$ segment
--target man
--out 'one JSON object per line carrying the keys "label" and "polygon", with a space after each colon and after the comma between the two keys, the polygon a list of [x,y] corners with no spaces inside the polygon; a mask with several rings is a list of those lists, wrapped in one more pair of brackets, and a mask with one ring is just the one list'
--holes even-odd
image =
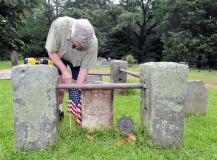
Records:
{"label": "man", "polygon": [[[52,24],[49,31],[45,47],[47,50],[49,56],[54,63],[57,67],[59,76],[58,79],[58,83],[72,83],[72,78],[77,81],[74,83],[80,84],[84,83],[90,67],[94,67],[96,66],[98,50],[98,41],[95,35],[93,27],[88,20],[84,19],[79,19],[77,20],[73,18],[65,16],[66,17],[60,17],[55,20]],[[58,99],[59,107],[60,119],[64,118],[63,105],[64,89],[58,89]],[[71,70],[71,74],[66,67],[69,66]]]}

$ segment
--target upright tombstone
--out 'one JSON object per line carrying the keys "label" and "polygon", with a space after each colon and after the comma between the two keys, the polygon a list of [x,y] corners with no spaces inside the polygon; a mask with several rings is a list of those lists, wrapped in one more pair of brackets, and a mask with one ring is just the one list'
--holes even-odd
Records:
{"label": "upright tombstone", "polygon": [[87,82],[98,81],[102,81],[102,75],[88,75],[86,79]]}
{"label": "upright tombstone", "polygon": [[192,81],[188,81],[187,94],[185,106],[185,113],[189,113],[202,114],[206,114],[207,105],[208,101],[208,96],[207,91],[203,82],[204,81],[198,80],[194,80]]}
{"label": "upright tombstone", "polygon": [[109,62],[105,59],[106,60],[102,60],[101,63],[102,66],[109,65]]}
{"label": "upright tombstone", "polygon": [[57,83],[58,75],[56,67],[48,65],[20,65],[13,68],[11,78],[12,76],[13,108],[14,118],[15,140],[15,147],[22,148],[28,150],[38,149],[43,149],[47,148],[49,144],[55,141],[57,134],[58,127],[57,96],[56,87]]}
{"label": "upright tombstone", "polygon": [[12,68],[13,66],[17,66],[18,64],[18,52],[14,51],[12,52],[11,53],[11,64]]}
{"label": "upright tombstone", "polygon": [[154,62],[140,64],[139,69],[140,81],[146,84],[146,89],[141,91],[141,116],[145,127],[149,133],[151,137],[153,143],[158,146],[174,146],[178,147],[182,145],[182,141],[184,122],[184,107],[186,95],[187,87],[188,66],[176,63],[170,62],[160,62],[154,63]]}
{"label": "upright tombstone", "polygon": [[[82,126],[91,129],[101,129],[101,127],[111,127],[113,123],[113,89],[86,89],[88,90],[82,89]],[[102,84],[106,82],[94,81],[96,82],[90,82],[90,84]]]}
{"label": "upright tombstone", "polygon": [[[111,60],[110,71],[110,75],[111,75],[110,79],[111,83],[126,83],[127,81],[127,73],[120,71],[118,70],[121,69],[127,70],[127,63],[126,61],[118,60],[113,60],[112,62]],[[114,91],[117,93],[121,94],[125,94],[126,93],[126,89],[115,89]]]}

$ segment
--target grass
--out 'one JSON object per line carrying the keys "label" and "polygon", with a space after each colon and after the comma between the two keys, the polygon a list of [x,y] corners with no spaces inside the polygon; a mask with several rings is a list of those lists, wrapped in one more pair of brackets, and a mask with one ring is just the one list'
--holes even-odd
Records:
{"label": "grass", "polygon": [[[79,127],[74,124],[75,120],[73,116],[73,125],[71,131],[69,128],[69,114],[66,114],[64,119],[59,125],[58,135],[56,140],[48,149],[44,150],[41,149],[32,151],[25,151],[20,149],[14,148],[14,130],[13,125],[12,94],[11,80],[0,80],[0,140],[0,159],[7,160],[30,160],[46,159],[57,160],[120,160],[137,160],[141,159],[166,160],[186,159],[199,160],[217,159],[217,135],[216,137],[217,129],[217,108],[216,110],[217,103],[216,99],[217,95],[217,89],[211,88],[207,88],[209,98],[207,112],[206,116],[189,114],[185,116],[185,122],[183,140],[183,144],[181,148],[168,147],[160,148],[153,145],[147,132],[143,128],[140,118],[140,94],[139,90],[135,90],[130,96],[126,96],[114,95],[114,124],[112,128],[108,128],[101,131],[93,131],[92,136],[96,141],[96,142],[88,140],[86,137],[87,130],[83,128]],[[121,117],[123,114],[127,116],[132,116],[132,119],[137,123],[135,127],[136,129],[134,134],[137,138],[137,142],[129,142],[119,147],[115,143],[122,138],[116,126],[116,119]],[[209,79],[210,81],[215,83],[215,71],[210,72],[206,71],[197,72],[196,70],[193,71],[189,70],[189,78],[196,79],[200,78]],[[67,94],[64,99],[64,106],[65,114],[67,111]],[[9,61],[2,65],[0,61],[0,68],[5,65],[6,65],[5,69],[10,65]],[[109,77],[103,77],[103,81],[109,82]],[[137,80],[129,80],[131,83]],[[133,68],[132,71],[136,71]]]}

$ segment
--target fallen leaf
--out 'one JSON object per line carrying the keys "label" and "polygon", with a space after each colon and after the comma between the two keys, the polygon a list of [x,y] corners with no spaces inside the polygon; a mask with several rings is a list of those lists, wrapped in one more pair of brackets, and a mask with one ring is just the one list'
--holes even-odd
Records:
{"label": "fallen leaf", "polygon": [[118,146],[120,146],[124,143],[128,141],[127,140],[125,137],[124,139],[120,139],[116,144]]}
{"label": "fallen leaf", "polygon": [[136,137],[132,134],[131,134],[126,137],[127,141],[132,142],[136,141]]}
{"label": "fallen leaf", "polygon": [[95,141],[91,135],[89,134],[91,133],[87,133],[86,136],[88,140],[90,140]]}

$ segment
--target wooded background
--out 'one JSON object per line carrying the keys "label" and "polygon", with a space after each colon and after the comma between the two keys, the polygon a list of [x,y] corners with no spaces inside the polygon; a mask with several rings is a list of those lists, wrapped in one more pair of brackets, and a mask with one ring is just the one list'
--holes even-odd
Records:
{"label": "wooded background", "polygon": [[19,53],[20,58],[31,57],[41,57],[48,56],[44,46],[47,38],[48,31],[53,20],[61,16],[69,16],[75,18],[86,18],[92,23],[99,41],[99,50],[98,55],[105,58],[120,59],[130,54],[134,56],[138,63],[142,63],[151,61],[156,62],[162,61],[187,62],[194,64],[199,68],[203,67],[217,69],[217,0],[119,0],[119,2],[112,0],[0,0],[0,60],[10,60],[10,53],[14,50]]}

